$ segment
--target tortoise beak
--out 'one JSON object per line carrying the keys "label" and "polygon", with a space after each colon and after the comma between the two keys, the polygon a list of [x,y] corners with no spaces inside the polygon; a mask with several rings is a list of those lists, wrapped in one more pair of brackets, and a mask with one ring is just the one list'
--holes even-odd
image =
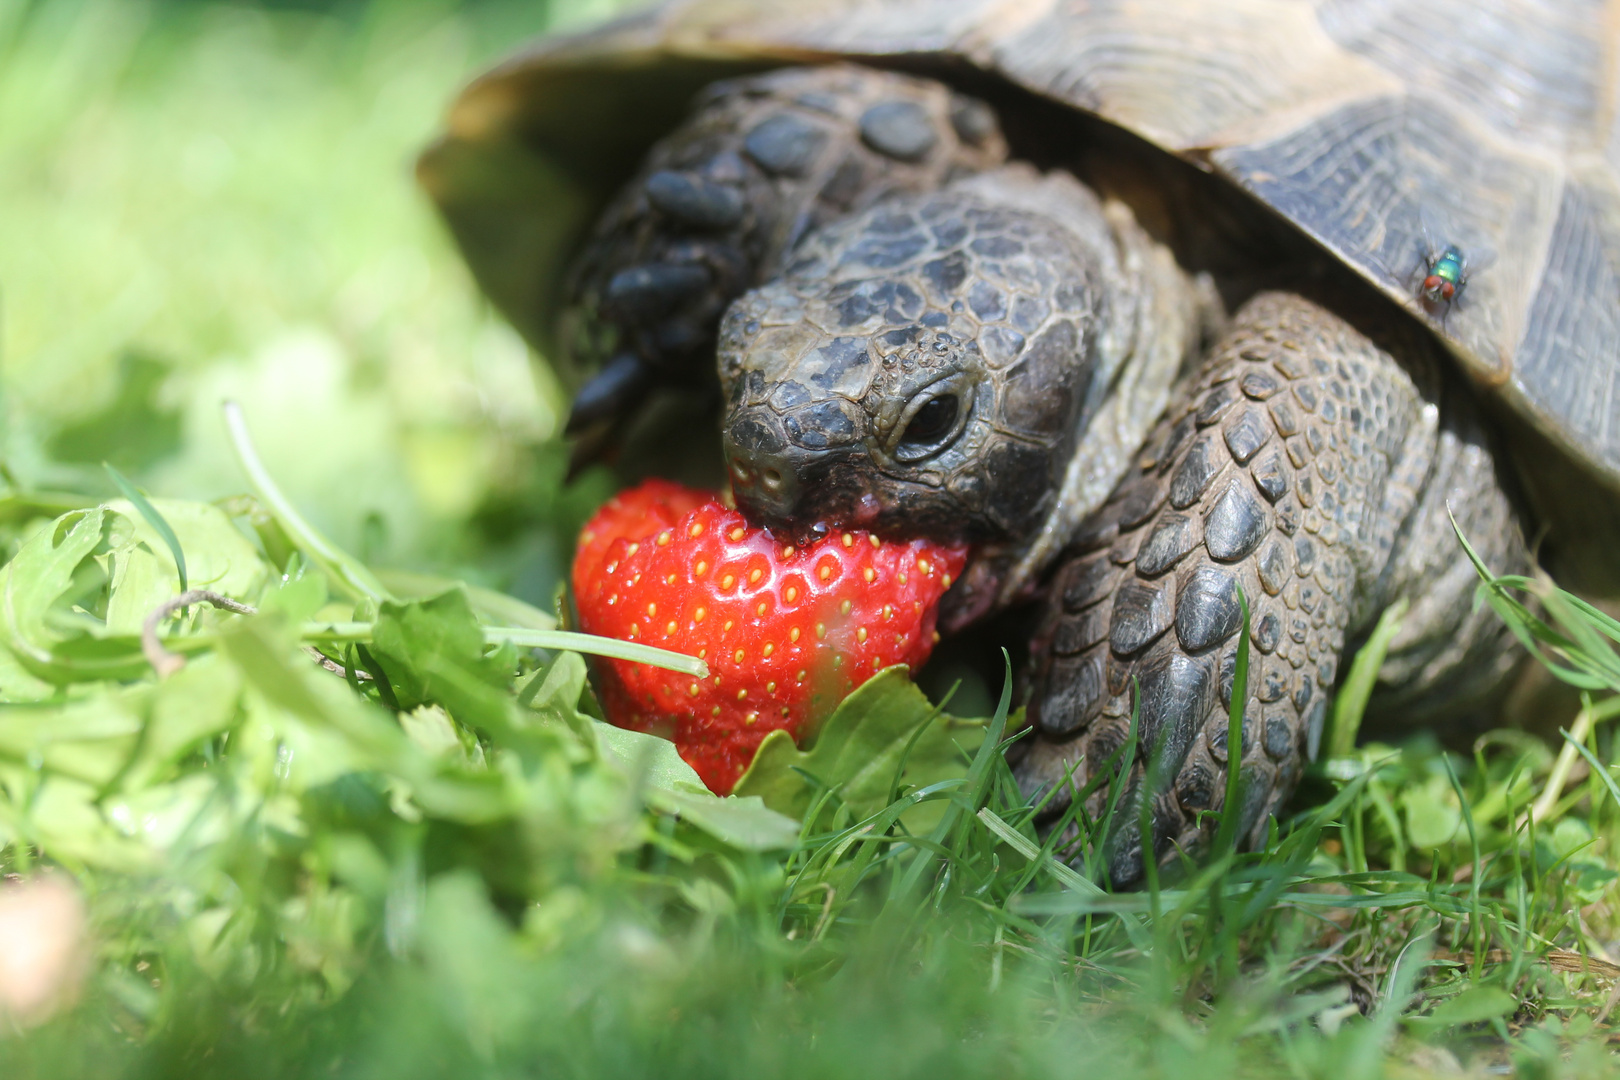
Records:
{"label": "tortoise beak", "polygon": [[723,444],[734,495],[739,507],[754,522],[769,526],[780,526],[794,523],[804,490],[803,477],[816,468],[824,454],[796,447],[788,439],[780,419],[768,406],[735,410],[728,418],[723,434]]}

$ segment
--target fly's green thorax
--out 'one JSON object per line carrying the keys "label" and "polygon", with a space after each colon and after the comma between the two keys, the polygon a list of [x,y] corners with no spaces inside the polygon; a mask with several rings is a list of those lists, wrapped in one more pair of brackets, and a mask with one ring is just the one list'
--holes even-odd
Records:
{"label": "fly's green thorax", "polygon": [[1462,278],[1462,255],[1455,247],[1447,247],[1443,254],[1435,261],[1431,268],[1431,273],[1454,285],[1459,283]]}

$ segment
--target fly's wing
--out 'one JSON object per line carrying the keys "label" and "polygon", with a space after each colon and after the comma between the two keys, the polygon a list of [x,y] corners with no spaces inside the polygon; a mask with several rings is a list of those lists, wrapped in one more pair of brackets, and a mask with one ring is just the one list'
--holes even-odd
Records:
{"label": "fly's wing", "polygon": [[1418,235],[1414,241],[1421,266],[1414,272],[1419,280],[1430,271],[1433,266],[1441,257],[1448,243],[1448,224],[1434,206],[1426,203],[1418,207]]}

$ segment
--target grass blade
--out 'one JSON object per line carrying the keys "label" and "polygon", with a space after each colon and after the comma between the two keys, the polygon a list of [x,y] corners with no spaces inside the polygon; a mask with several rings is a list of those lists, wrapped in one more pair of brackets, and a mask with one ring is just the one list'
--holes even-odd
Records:
{"label": "grass blade", "polygon": [[1241,627],[1234,668],[1234,679],[1229,707],[1226,793],[1213,850],[1216,856],[1230,851],[1238,840],[1236,833],[1241,802],[1241,769],[1235,766],[1242,761],[1242,721],[1247,699],[1247,679],[1249,667],[1249,638],[1251,613],[1243,590],[1239,585],[1237,592],[1241,615]]}
{"label": "grass blade", "polygon": [[1586,760],[1593,774],[1600,778],[1614,800],[1617,807],[1620,807],[1620,790],[1609,769],[1600,762],[1582,742],[1578,741],[1571,732],[1562,732],[1564,741]]}
{"label": "grass blade", "polygon": [[[1001,753],[1001,744],[1011,703],[1013,683],[1010,661],[1004,651],[1005,671],[1004,684],[998,705],[983,740],[968,770],[965,786],[976,810],[981,805],[992,757]],[[911,862],[891,899],[905,902],[937,856],[925,846]],[[930,846],[935,850],[942,846],[956,825],[963,804],[953,798],[928,839]]]}
{"label": "grass blade", "polygon": [[279,488],[257,454],[240,407],[235,401],[226,401],[222,407],[231,442],[240,463],[257,495],[294,543],[355,599],[391,600],[395,597],[364,564],[335,545],[304,519]]}
{"label": "grass blade", "polygon": [[1565,744],[1561,749],[1541,793],[1527,813],[1538,822],[1550,821],[1576,757],[1576,750],[1582,748],[1594,725],[1594,712],[1589,703],[1578,712],[1570,730],[1563,733]]}
{"label": "grass blade", "polygon": [[485,643],[494,644],[509,642],[517,646],[570,651],[640,663],[704,678],[709,676],[709,668],[704,660],[678,652],[622,640],[577,632],[554,630],[538,630],[514,627],[483,627]]}
{"label": "grass blade", "polygon": [[[509,643],[521,648],[541,648],[600,656],[640,663],[705,678],[710,672],[705,661],[686,654],[633,642],[577,632],[504,626],[485,626],[481,629],[486,645]],[[348,643],[367,644],[372,640],[372,622],[321,622],[304,623],[301,637],[308,642]]]}
{"label": "grass blade", "polygon": [[188,592],[188,580],[185,558],[179,539],[165,518],[137,488],[134,484],[110,463],[104,462],[104,467],[121,492],[159,535],[170,550],[177,569],[180,593]]}
{"label": "grass blade", "polygon": [[1357,734],[1378,675],[1392,642],[1400,630],[1409,606],[1407,598],[1401,598],[1384,610],[1368,640],[1356,654],[1344,683],[1335,699],[1328,757],[1348,757],[1354,750]]}
{"label": "grass blade", "polygon": [[1043,857],[1040,849],[987,806],[980,809],[977,816],[988,829],[1027,860],[1044,862],[1046,870],[1064,886],[1083,895],[1103,895],[1102,889],[1067,866],[1049,855]]}

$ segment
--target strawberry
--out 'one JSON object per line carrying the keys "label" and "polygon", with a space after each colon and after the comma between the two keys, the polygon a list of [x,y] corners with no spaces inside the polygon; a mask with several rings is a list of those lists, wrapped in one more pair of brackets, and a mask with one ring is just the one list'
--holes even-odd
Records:
{"label": "strawberry", "polygon": [[704,493],[655,479],[613,498],[584,526],[572,568],[575,599],[583,631],[678,650],[707,660],[711,675],[705,680],[627,661],[603,661],[601,699],[609,719],[619,726],[669,735],[712,791],[731,791],[766,734],[781,728],[797,739],[870,675],[896,663],[918,669],[933,649],[936,603],[966,562],[966,548],[918,540],[889,543],[861,530],[836,532],[805,546],[782,543]]}

